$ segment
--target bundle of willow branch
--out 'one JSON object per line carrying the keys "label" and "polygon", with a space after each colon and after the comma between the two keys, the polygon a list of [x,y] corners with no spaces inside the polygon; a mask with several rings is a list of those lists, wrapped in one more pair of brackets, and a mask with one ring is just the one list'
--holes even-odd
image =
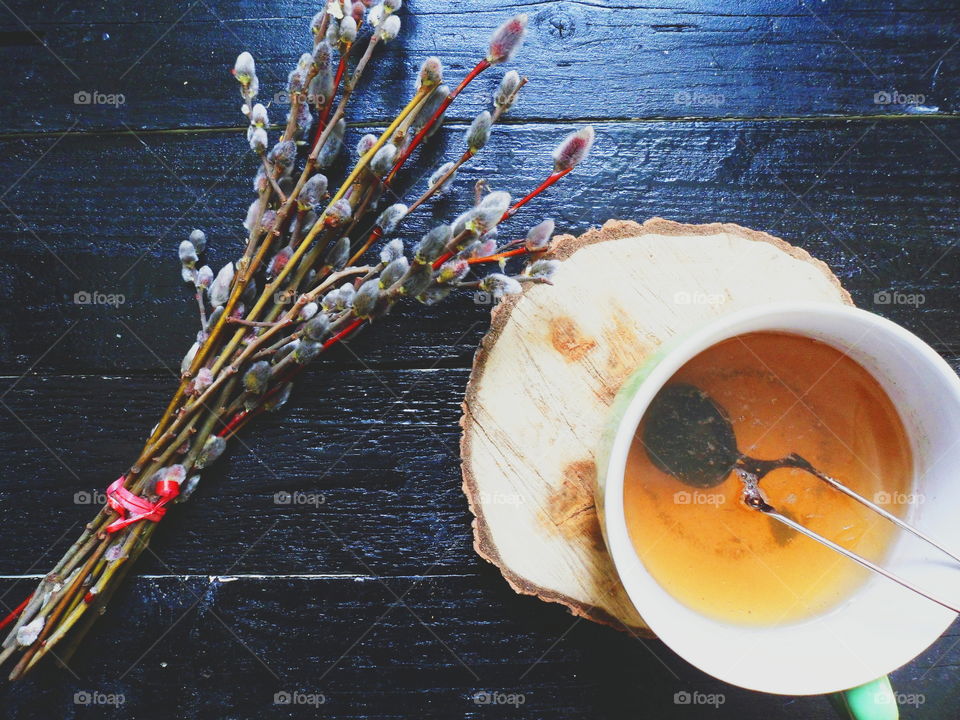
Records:
{"label": "bundle of willow branch", "polygon": [[[343,143],[346,107],[377,48],[398,36],[400,0],[386,0],[368,9],[369,2],[332,0],[311,21],[313,49],[303,54],[288,80],[289,111],[280,138],[271,145],[268,110],[256,101],[260,87],[253,57],[245,52],[238,57],[233,71],[243,98],[242,112],[250,121],[246,139],[257,158],[254,198],[244,224],[249,236],[241,257],[216,273],[201,263],[207,236],[197,229],[178,247],[183,279],[194,287],[202,326],[196,342],[184,358],[180,385],[134,464],[107,489],[107,503],[32,593],[4,622],[12,626],[0,649],[0,664],[18,655],[10,677],[20,678],[48,653],[65,661],[148,543],[170,503],[186,500],[199,482],[199,472],[221,456],[229,439],[259,413],[278,409],[287,401],[294,377],[314,358],[389,312],[395,303],[408,298],[429,305],[462,288],[488,293],[493,299],[519,291],[526,282],[548,282],[557,262],[539,258],[549,247],[554,225],[549,219],[530,229],[524,238],[498,244],[497,229],[523,205],[569,172],[586,156],[594,137],[590,126],[569,135],[554,152],[552,170],[542,183],[519,201],[478,183],[473,206],[450,223],[432,228],[407,255],[401,239],[388,240],[409,214],[450,187],[459,168],[485,146],[493,126],[514,103],[526,80],[513,71],[506,72],[493,99],[492,111],[483,111],[469,126],[462,155],[436,169],[423,193],[409,206],[387,202],[399,172],[417,148],[439,128],[449,104],[481,73],[510,59],[523,41],[527,16],[512,17],[493,33],[487,54],[453,90],[444,84],[440,60],[430,57],[422,64],[414,95],[379,137],[367,134],[358,143],[359,158],[331,196],[327,179]],[[366,46],[353,61],[358,32],[370,29]],[[502,272],[513,257],[522,257],[523,267],[512,275]],[[307,154],[299,175],[293,173],[301,154]],[[68,637],[70,645],[57,653],[53,650]],[[500,272],[477,273],[491,266]]]}

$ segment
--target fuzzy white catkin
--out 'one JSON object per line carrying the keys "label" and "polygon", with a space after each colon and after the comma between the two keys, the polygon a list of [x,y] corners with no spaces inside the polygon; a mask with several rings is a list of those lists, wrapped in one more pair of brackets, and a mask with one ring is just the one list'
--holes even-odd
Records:
{"label": "fuzzy white catkin", "polygon": [[184,266],[192,268],[198,260],[198,255],[194,245],[190,240],[185,240],[180,243],[178,250],[178,256],[180,261]]}
{"label": "fuzzy white catkin", "polygon": [[319,307],[316,302],[309,302],[301,310],[298,316],[298,320],[303,321],[311,319],[318,311]]}
{"label": "fuzzy white catkin", "polygon": [[186,372],[190,367],[200,347],[200,342],[195,342],[190,348],[182,360],[181,365],[181,373]]}
{"label": "fuzzy white catkin", "polygon": [[387,264],[403,256],[404,248],[402,240],[394,238],[381,249],[380,256],[381,262]]}
{"label": "fuzzy white catkin", "polygon": [[176,502],[180,503],[188,500],[195,490],[199,483],[200,479],[200,475],[198,474],[192,476],[183,483],[180,493],[177,497]]}
{"label": "fuzzy white catkin", "polygon": [[439,58],[432,56],[426,59],[422,64],[418,75],[417,86],[435,87],[440,85],[443,81],[443,68],[442,63]]}
{"label": "fuzzy white catkin", "polygon": [[371,172],[378,177],[382,177],[389,173],[393,166],[397,153],[397,147],[391,143],[388,143],[379,149],[371,161],[369,165]]}
{"label": "fuzzy white catkin", "polygon": [[535,251],[539,251],[544,249],[548,246],[554,231],[555,225],[553,220],[547,219],[529,230],[526,238],[525,245],[528,250]]}
{"label": "fuzzy white catkin", "polygon": [[196,283],[199,288],[205,289],[209,287],[213,280],[213,272],[209,265],[204,265],[197,271]]}
{"label": "fuzzy white catkin", "polygon": [[480,289],[492,293],[495,299],[499,299],[505,295],[510,294],[517,294],[523,290],[519,282],[513,278],[499,273],[491,273],[484,278],[479,285]]}
{"label": "fuzzy white catkin", "polygon": [[560,261],[552,259],[542,259],[531,264],[527,269],[525,273],[528,277],[534,278],[543,281],[549,282],[560,266]]}
{"label": "fuzzy white catkin", "polygon": [[251,230],[256,219],[260,204],[259,200],[253,200],[248,208],[246,216],[243,225],[244,229]]}
{"label": "fuzzy white catkin", "polygon": [[203,367],[199,369],[193,383],[195,391],[202,392],[208,388],[212,383],[214,378],[210,368]]}
{"label": "fuzzy white catkin", "polygon": [[316,205],[327,191],[328,183],[327,177],[323,174],[317,173],[310,178],[305,184],[300,194],[304,201],[304,204],[308,206]]}
{"label": "fuzzy white catkin", "polygon": [[466,142],[470,150],[475,152],[483,148],[489,139],[492,125],[492,117],[489,111],[484,110],[473,120],[466,133]]}
{"label": "fuzzy white catkin", "polygon": [[250,125],[252,130],[249,134],[249,142],[251,150],[256,154],[260,154],[264,152],[268,143],[268,136],[266,130],[261,127],[257,127]]}
{"label": "fuzzy white catkin", "polygon": [[486,195],[476,209],[477,213],[474,219],[474,229],[483,234],[495,227],[510,207],[511,195],[506,191],[496,191]]}
{"label": "fuzzy white catkin", "polygon": [[245,51],[239,54],[235,62],[234,69],[234,73],[238,80],[243,83],[249,82],[252,78],[256,76],[255,63],[253,56],[249,52]]}
{"label": "fuzzy white catkin", "polygon": [[555,172],[568,171],[583,161],[588,154],[594,142],[595,134],[593,127],[588,125],[569,134],[557,147],[553,152],[554,168]]}
{"label": "fuzzy white catkin", "polygon": [[206,248],[207,238],[205,233],[199,229],[194,229],[190,234],[189,239],[193,244],[198,253],[202,253]]}
{"label": "fuzzy white catkin", "polygon": [[323,19],[325,15],[325,11],[321,10],[316,13],[313,17],[310,23],[310,29],[311,33],[314,37],[316,39],[319,34],[320,29]]}
{"label": "fuzzy white catkin", "polygon": [[380,274],[380,286],[383,288],[388,288],[395,284],[407,271],[409,267],[409,262],[405,257],[400,256],[388,264]]}
{"label": "fuzzy white catkin", "polygon": [[339,297],[339,301],[342,307],[349,307],[351,306],[356,295],[356,288],[350,283],[344,283],[337,291]]}
{"label": "fuzzy white catkin", "polygon": [[339,38],[341,43],[350,44],[356,40],[358,29],[357,24],[353,17],[347,17],[340,23],[340,34]]}
{"label": "fuzzy white catkin", "polygon": [[269,125],[269,119],[266,107],[261,103],[256,103],[253,107],[250,117],[251,123],[258,125],[262,127]]}
{"label": "fuzzy white catkin", "polygon": [[406,215],[408,211],[408,207],[402,203],[395,203],[384,210],[377,219],[377,224],[385,235],[394,231],[397,225]]}
{"label": "fuzzy white catkin", "polygon": [[363,157],[373,147],[377,140],[375,135],[368,133],[361,137],[357,144],[356,150],[358,156]]}
{"label": "fuzzy white catkin", "polygon": [[521,79],[516,70],[510,70],[504,76],[493,98],[494,105],[504,111],[509,109],[515,101],[515,95],[520,87]]}
{"label": "fuzzy white catkin", "polygon": [[378,33],[382,41],[388,42],[396,38],[399,33],[401,26],[401,22],[399,17],[395,15],[390,15],[378,26]]}
{"label": "fuzzy white catkin", "polygon": [[[456,177],[457,173],[452,171],[455,165],[455,162],[449,161],[440,166],[430,177],[428,183],[431,188],[436,187],[435,194],[440,195],[444,194],[451,188],[452,184]],[[441,185],[437,186],[447,173],[451,174],[446,178]]]}
{"label": "fuzzy white catkin", "polygon": [[528,18],[527,14],[520,14],[506,21],[493,32],[486,60],[494,65],[508,61],[516,52],[522,44],[524,39]]}
{"label": "fuzzy white catkin", "polygon": [[17,644],[25,647],[33,644],[36,640],[43,628],[45,623],[45,616],[39,616],[30,622],[24,625],[17,630],[16,639]]}
{"label": "fuzzy white catkin", "polygon": [[325,37],[326,42],[332,46],[338,45],[339,35],[339,21],[335,18],[331,18],[328,23],[327,30]]}
{"label": "fuzzy white catkin", "polygon": [[232,262],[223,266],[212,283],[209,290],[209,297],[211,305],[215,307],[226,303],[230,294],[230,289],[234,276],[234,267]]}

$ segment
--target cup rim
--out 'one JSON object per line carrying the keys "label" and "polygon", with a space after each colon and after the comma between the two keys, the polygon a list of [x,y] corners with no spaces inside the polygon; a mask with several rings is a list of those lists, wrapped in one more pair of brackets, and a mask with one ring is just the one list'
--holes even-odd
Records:
{"label": "cup rim", "polygon": [[[843,603],[848,625],[851,606],[867,621],[878,619],[878,609],[864,601],[874,602],[866,588],[881,588],[879,593],[898,602],[910,631],[895,633],[885,626],[881,632],[890,642],[837,663],[813,646],[812,627],[832,617],[831,632],[836,632],[839,609],[783,626],[755,627],[728,623],[699,614],[668,594],[646,569],[635,550],[627,530],[623,497],[626,460],[635,432],[652,398],[689,359],[723,340],[751,332],[777,330],[819,338],[814,327],[817,321],[846,320],[876,331],[903,344],[924,369],[932,370],[949,391],[951,402],[960,416],[960,379],[938,353],[911,332],[884,318],[856,307],[813,302],[780,302],[745,309],[717,318],[673,343],[659,354],[655,365],[637,370],[638,382],[625,382],[622,412],[616,422],[605,463],[600,469],[603,485],[600,495],[603,533],[614,565],[631,602],[655,634],[685,660],[717,678],[740,687],[779,694],[800,695],[832,692],[858,686],[891,672],[920,654],[948,628],[957,615],[881,577],[870,578]],[[792,659],[789,654],[768,651],[773,642],[788,644],[800,659],[807,659],[805,672],[775,669],[770,663]],[[755,646],[761,649],[755,662],[751,656],[732,663],[726,651],[710,647],[711,642],[734,642],[736,647]],[[778,327],[792,323],[810,326],[808,330]]]}

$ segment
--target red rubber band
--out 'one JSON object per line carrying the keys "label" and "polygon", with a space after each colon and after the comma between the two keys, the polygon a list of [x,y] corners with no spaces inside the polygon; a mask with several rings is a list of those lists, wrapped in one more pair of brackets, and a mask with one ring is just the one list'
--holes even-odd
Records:
{"label": "red rubber band", "polygon": [[[175,482],[159,481],[156,489],[160,499],[156,502],[152,502],[146,498],[135,495],[124,487],[125,476],[121,476],[109,486],[106,493],[108,506],[120,517],[105,528],[106,532],[113,533],[142,520],[157,522],[165,515],[166,509],[165,505],[179,494],[179,484]],[[132,514],[127,515],[128,511]]]}

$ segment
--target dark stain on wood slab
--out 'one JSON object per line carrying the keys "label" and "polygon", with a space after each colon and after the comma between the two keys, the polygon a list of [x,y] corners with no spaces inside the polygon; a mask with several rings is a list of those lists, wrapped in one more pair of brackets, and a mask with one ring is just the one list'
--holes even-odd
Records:
{"label": "dark stain on wood slab", "polygon": [[592,500],[596,479],[595,462],[591,459],[574,461],[566,466],[561,485],[549,495],[544,521],[546,525],[569,538],[588,538],[595,548],[601,549],[605,547],[595,506]]}

